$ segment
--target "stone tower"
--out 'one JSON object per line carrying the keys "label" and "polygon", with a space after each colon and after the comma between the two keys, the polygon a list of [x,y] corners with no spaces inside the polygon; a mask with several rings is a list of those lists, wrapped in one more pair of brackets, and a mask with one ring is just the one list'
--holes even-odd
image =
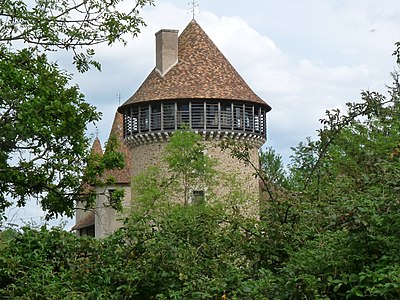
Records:
{"label": "stone tower", "polygon": [[[150,166],[158,164],[165,146],[173,132],[182,127],[188,128],[202,135],[206,148],[207,154],[218,161],[216,169],[234,175],[247,191],[251,191],[258,200],[259,186],[258,179],[253,176],[254,169],[231,157],[229,152],[223,151],[217,146],[220,141],[227,138],[245,142],[252,146],[251,159],[254,165],[258,165],[258,150],[266,140],[266,113],[271,110],[270,106],[255,94],[215,45],[195,20],[192,20],[178,37],[178,30],[161,30],[156,33],[156,65],[139,88],[118,110],[123,118],[123,128],[119,132],[130,153],[125,155],[128,162],[131,177],[136,176]],[[106,233],[111,232],[112,228],[101,230]],[[194,190],[193,192],[205,192]]]}
{"label": "stone tower", "polygon": [[195,20],[192,20],[178,38],[178,30],[162,30],[156,33],[156,66],[151,72],[133,96],[126,101],[118,110],[124,117],[124,137],[126,144],[131,148],[132,162],[132,176],[136,175],[159,160],[161,152],[171,133],[183,126],[188,127],[202,135],[207,143],[207,153],[220,161],[219,168],[224,171],[238,173],[249,189],[254,190],[258,193],[258,180],[252,176],[254,170],[231,158],[229,154],[221,151],[214,144],[225,137],[245,141],[253,145],[252,159],[258,162],[258,149],[266,140],[266,113],[272,108],[255,94],[215,45]]}

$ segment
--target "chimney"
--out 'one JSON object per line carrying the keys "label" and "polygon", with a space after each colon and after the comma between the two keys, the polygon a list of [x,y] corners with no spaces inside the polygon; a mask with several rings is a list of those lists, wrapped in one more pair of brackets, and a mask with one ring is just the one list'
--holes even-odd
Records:
{"label": "chimney", "polygon": [[156,36],[156,69],[163,77],[178,61],[178,30],[162,29],[155,34]]}

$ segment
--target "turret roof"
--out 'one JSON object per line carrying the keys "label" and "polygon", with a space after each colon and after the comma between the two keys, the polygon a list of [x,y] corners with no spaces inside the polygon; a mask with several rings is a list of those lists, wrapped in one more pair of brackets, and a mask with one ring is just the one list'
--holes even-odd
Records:
{"label": "turret roof", "polygon": [[157,100],[180,99],[191,99],[195,98],[204,99],[224,99],[244,101],[248,101],[266,106],[269,111],[271,107],[254,93],[243,79],[207,35],[195,20],[192,20],[179,37],[178,46],[178,63],[173,67],[163,76],[154,68],[133,96],[126,101],[120,108],[132,104]]}
{"label": "turret roof", "polygon": [[93,142],[91,150],[92,155],[93,154],[97,154],[101,155],[103,154],[102,147],[100,141],[98,137],[97,136]]}

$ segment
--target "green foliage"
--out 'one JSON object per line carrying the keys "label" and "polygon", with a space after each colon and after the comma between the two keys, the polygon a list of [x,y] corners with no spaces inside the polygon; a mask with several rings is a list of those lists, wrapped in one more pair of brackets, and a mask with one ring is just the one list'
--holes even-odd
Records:
{"label": "green foliage", "polygon": [[193,188],[204,189],[205,187],[209,187],[215,174],[213,167],[216,163],[205,152],[205,146],[200,135],[188,130],[176,130],[171,137],[169,142],[166,147],[163,158],[167,165],[168,170],[171,174],[174,181],[180,181],[183,191],[183,202],[186,206],[189,203],[191,194],[189,189]]}
{"label": "green foliage", "polygon": [[45,51],[56,49],[72,50],[74,54],[74,63],[79,71],[83,72],[88,70],[91,65],[100,70],[100,64],[92,59],[95,53],[93,49],[86,47],[102,43],[113,44],[118,41],[127,42],[124,38],[128,33],[134,38],[140,31],[140,27],[146,25],[138,13],[143,6],[152,4],[153,0],[127,1],[120,0],[102,1],[98,0],[80,1],[37,0],[29,2],[17,0],[5,0],[0,3],[0,43],[11,45],[17,41],[22,41],[27,44],[40,46]]}
{"label": "green foliage", "polygon": [[263,176],[269,179],[269,181],[275,184],[279,185],[283,187],[287,187],[288,183],[288,176],[284,166],[282,156],[276,153],[275,150],[270,147],[265,150],[265,152],[261,152],[260,156],[260,160],[261,168],[263,172]]}
{"label": "green foliage", "polygon": [[33,228],[25,228],[20,232],[0,232],[0,244],[2,248],[0,255],[0,294],[1,298],[24,299],[111,299],[224,299],[264,299],[273,278],[268,271],[255,268],[253,261],[259,251],[256,242],[256,221],[239,219],[229,214],[219,205],[201,205],[193,206],[172,205],[162,218],[156,220],[153,213],[136,219],[132,218],[126,226],[104,240],[80,238],[59,229]]}
{"label": "green foliage", "polygon": [[[87,162],[89,144],[85,132],[88,124],[99,120],[100,114],[96,112],[94,107],[86,103],[77,86],[70,84],[71,77],[56,64],[49,61],[46,55],[48,51],[61,50],[72,51],[74,55],[74,63],[79,71],[83,72],[88,70],[91,65],[100,70],[100,64],[92,59],[95,54],[93,49],[86,48],[101,43],[112,44],[119,41],[125,42],[124,37],[128,33],[135,37],[140,31],[140,27],[145,25],[138,13],[142,7],[154,1],[150,0],[134,1],[130,4],[121,0],[102,1],[98,0],[81,1],[36,0],[32,1],[6,0],[0,3],[0,168],[0,220],[5,219],[4,212],[15,201],[18,207],[24,206],[29,199],[37,199],[49,218],[65,215],[72,217],[75,201],[82,196],[82,182],[89,184],[99,182],[98,178],[111,183],[112,179],[101,178],[99,170],[118,168],[122,162],[121,155],[114,151],[109,151],[96,163],[92,162],[94,157],[89,158],[89,168],[96,166],[82,175]],[[85,195],[88,205],[94,202],[94,194]],[[117,201],[116,207],[120,207]]]}
{"label": "green foliage", "polygon": [[85,209],[90,209],[94,207],[96,203],[97,193],[94,187],[100,188],[104,188],[103,194],[109,197],[109,205],[120,212],[122,209],[122,203],[125,193],[123,189],[115,189],[111,195],[108,195],[107,188],[115,185],[115,178],[112,173],[112,170],[120,169],[124,168],[124,157],[123,153],[119,152],[119,141],[115,135],[111,135],[108,140],[103,154],[92,152],[90,153],[86,162],[85,169],[80,180],[84,185],[79,187],[79,200],[84,202]]}
{"label": "green foliage", "polygon": [[327,119],[321,120],[323,127],[319,132],[319,139],[315,141],[308,140],[306,144],[301,144],[295,149],[294,162],[291,167],[293,185],[297,190],[296,197],[300,198],[301,204],[298,208],[299,221],[297,225],[299,232],[282,273],[286,279],[285,290],[289,298],[350,299],[365,297],[375,299],[397,299],[400,295],[399,283],[400,241],[398,215],[400,211],[399,199],[400,169],[398,154],[400,123],[399,89],[398,76],[394,75],[394,85],[389,90],[389,98],[375,92],[362,92],[362,103],[348,103],[348,113],[343,115],[337,110],[327,113]]}
{"label": "green foliage", "polygon": [[[125,246],[124,242],[116,235],[111,239],[101,241],[90,238],[79,238],[72,234],[56,228],[50,230],[42,228],[23,228],[23,232],[15,232],[11,237],[0,232],[0,240],[8,245],[2,252],[0,256],[0,297],[7,299],[122,299],[119,280],[124,280],[126,275],[119,271],[125,271],[129,269],[124,267],[123,251]],[[128,275],[134,278],[135,274],[132,272]]]}
{"label": "green foliage", "polygon": [[[295,147],[288,173],[283,167],[281,157],[271,149],[262,154],[262,168],[253,165],[267,195],[260,220],[245,217],[229,207],[246,200],[246,194],[232,178],[231,191],[220,199],[211,193],[205,201],[187,206],[190,187],[210,185],[216,175],[199,136],[187,130],[182,130],[173,135],[164,155],[166,170],[154,166],[134,179],[135,202],[123,228],[103,240],[81,238],[56,228],[24,228],[19,231],[10,229],[0,232],[0,298],[9,299],[303,299],[400,299],[400,139],[400,87],[398,74],[393,74],[394,82],[386,96],[375,92],[362,92],[362,102],[348,104],[346,115],[337,110],[327,112],[316,141],[309,139]],[[82,99],[77,89],[67,85],[69,78],[32,48],[13,53],[1,47],[6,59],[0,62],[1,127],[4,137],[0,141],[0,186],[3,197],[0,202],[2,209],[8,205],[6,195],[11,194],[23,205],[28,197],[41,197],[44,207],[53,213],[69,212],[75,189],[83,193],[75,174],[87,162],[86,174],[81,174],[88,184],[112,184],[113,179],[99,176],[109,168],[122,166],[121,155],[116,150],[119,146],[113,138],[108,142],[104,156],[90,154],[88,161],[80,160],[86,154],[87,142],[82,133],[88,121],[94,121],[98,116]],[[231,150],[231,155],[250,165],[249,145],[227,141],[221,147]],[[36,110],[44,111],[46,118],[37,118]]]}
{"label": "green foliage", "polygon": [[[216,206],[203,205],[192,206],[173,205],[157,222],[154,217],[149,214],[144,226],[151,227],[143,231],[143,221],[136,223],[130,223],[128,230],[135,236],[129,236],[137,242],[139,249],[137,265],[143,277],[139,287],[139,299],[149,299],[153,298],[160,299],[208,299],[222,294],[232,288],[237,286],[244,274],[237,265],[245,264],[245,258],[241,263],[239,254],[235,250],[238,244],[245,236],[238,230],[234,230],[230,225],[225,223],[226,215],[223,210]],[[138,236],[137,232],[146,232],[146,236]],[[232,264],[234,255],[238,261],[236,265]]]}
{"label": "green foliage", "polygon": [[62,212],[71,217],[73,212],[76,188],[80,186],[79,177],[75,175],[80,173],[84,166],[83,157],[87,156],[88,140],[85,136],[86,125],[99,119],[99,115],[91,105],[87,104],[76,86],[69,87],[70,77],[59,70],[57,66],[48,62],[45,55],[37,55],[34,49],[24,49],[15,53],[9,52],[5,47],[0,47],[2,59],[0,63],[0,130],[2,134],[0,141],[0,200],[2,211],[9,205],[7,199],[12,198],[18,200],[18,206],[24,206],[30,197],[41,197],[41,204],[50,217]]}

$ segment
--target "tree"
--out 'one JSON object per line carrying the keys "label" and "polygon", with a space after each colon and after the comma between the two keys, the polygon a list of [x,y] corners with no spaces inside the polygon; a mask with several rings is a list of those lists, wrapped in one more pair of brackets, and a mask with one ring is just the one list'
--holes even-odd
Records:
{"label": "tree", "polygon": [[178,181],[178,187],[183,187],[183,202],[186,206],[190,201],[191,194],[190,190],[194,188],[204,190],[207,185],[210,185],[212,177],[216,174],[212,166],[216,163],[205,153],[205,146],[200,135],[187,130],[178,130],[172,135],[170,140],[165,149],[164,160],[166,162],[168,170],[171,174],[174,180]]}
{"label": "tree", "polygon": [[83,95],[79,93],[77,87],[67,87],[69,77],[58,70],[56,65],[48,63],[44,55],[37,56],[29,49],[24,49],[15,53],[10,53],[2,47],[2,59],[0,63],[0,98],[1,118],[0,128],[2,135],[0,142],[0,200],[2,212],[9,203],[6,198],[18,199],[18,206],[24,206],[29,197],[38,197],[42,194],[42,207],[50,213],[64,212],[68,215],[72,214],[73,203],[64,197],[73,198],[74,188],[80,185],[78,174],[84,167],[84,160],[88,140],[85,136],[86,123],[95,121],[99,119],[99,115],[92,106],[84,102]]}
{"label": "tree", "polygon": [[[96,178],[83,174],[87,162],[89,141],[85,135],[86,125],[99,120],[100,114],[96,112],[94,107],[86,103],[77,86],[71,85],[71,77],[56,64],[49,61],[46,55],[47,51],[60,50],[72,51],[74,55],[74,63],[79,71],[86,71],[92,65],[100,70],[100,64],[93,60],[94,51],[87,47],[101,43],[113,44],[118,41],[126,42],[123,37],[129,33],[136,37],[144,23],[138,13],[140,8],[147,4],[152,4],[152,0],[134,1],[132,5],[119,0],[105,1],[72,1],[38,0],[30,2],[15,0],[7,0],[0,3],[0,106],[0,215],[3,215],[5,208],[11,205],[11,200],[16,200],[18,206],[24,206],[29,199],[36,198],[47,213],[48,219],[59,214],[72,216],[75,201],[80,197],[83,180],[88,183]],[[121,163],[115,161],[116,165],[106,167],[118,167]],[[125,11],[119,8],[125,4]]]}
{"label": "tree", "polygon": [[276,151],[272,147],[268,147],[265,152],[261,152],[260,157],[260,161],[262,172],[263,170],[264,177],[268,178],[271,183],[277,184],[284,187],[287,187],[288,181],[288,176],[284,166],[282,156],[276,153]]}
{"label": "tree", "polygon": [[[94,50],[86,47],[102,43],[112,44],[118,41],[126,43],[125,35],[129,34],[134,37],[140,32],[140,27],[146,25],[139,14],[139,9],[148,4],[152,4],[154,0],[136,0],[131,2],[120,0],[103,1],[99,0],[86,1],[82,0],[76,1],[36,0],[31,3],[19,0],[4,0],[0,5],[0,44],[14,45],[18,40],[30,46],[39,47],[45,51],[55,49],[73,50],[74,56],[74,62],[79,71],[87,71],[90,64],[100,69],[100,64],[92,60]],[[78,51],[87,49],[83,52]]]}
{"label": "tree", "polygon": [[[361,103],[348,104],[348,113],[328,112],[317,140],[300,144],[295,150],[289,176],[285,175],[278,154],[270,149],[264,154],[271,165],[264,170],[256,170],[274,196],[266,207],[265,217],[259,220],[235,213],[214,195],[196,205],[183,205],[175,200],[174,182],[181,184],[183,179],[154,166],[135,179],[136,199],[142,205],[134,206],[123,227],[107,238],[100,240],[79,237],[58,229],[24,228],[19,231],[7,230],[0,233],[0,297],[18,299],[47,297],[53,299],[202,299],[398,299],[400,295],[400,225],[399,214],[400,158],[399,149],[400,115],[398,79],[395,75],[395,83],[390,89],[389,98],[374,92],[363,92]],[[186,141],[183,146],[197,140],[190,131],[182,131],[176,137],[175,145],[180,145],[180,141]],[[180,147],[173,147],[164,155],[176,162],[183,153]],[[234,154],[245,160],[247,156],[245,146],[234,147]],[[195,157],[187,161],[194,166],[203,159],[200,150]],[[92,167],[101,169],[107,161]]]}
{"label": "tree", "polygon": [[[262,170],[258,171],[268,195],[268,199],[259,228],[254,234],[260,237],[257,244],[261,258],[257,265],[269,271],[265,279],[269,281],[265,286],[268,297],[275,299],[357,299],[362,297],[374,299],[398,299],[400,294],[399,223],[398,215],[400,211],[399,192],[400,180],[399,142],[400,124],[400,93],[399,74],[394,72],[393,83],[388,89],[388,96],[376,92],[366,91],[361,94],[361,103],[348,103],[347,112],[343,113],[338,110],[327,111],[326,118],[321,120],[322,126],[315,141],[309,138],[295,148],[288,174],[284,172],[278,155],[269,149],[263,156]],[[235,146],[232,152],[235,157],[247,161],[246,149]],[[399,64],[399,42],[395,53]],[[261,287],[267,282],[260,280]],[[272,259],[274,263],[265,264]]]}
{"label": "tree", "polygon": [[[258,232],[258,221],[254,218],[247,218],[230,210],[210,192],[205,201],[190,204],[183,202],[182,183],[203,184],[213,173],[212,162],[203,151],[204,145],[200,144],[201,136],[188,130],[181,130],[174,133],[164,155],[166,162],[165,171],[153,166],[134,179],[135,204],[123,227],[107,238],[100,240],[80,238],[59,229],[35,228],[24,228],[18,232],[9,230],[0,234],[0,280],[0,296],[16,299],[35,298],[45,295],[49,299],[63,298],[68,299],[207,299],[219,298],[240,299],[263,299],[265,278],[259,278],[269,272],[259,272],[260,258],[259,242],[267,236]],[[107,161],[92,165],[89,170],[101,169]]]}
{"label": "tree", "polygon": [[290,255],[281,274],[285,293],[280,292],[288,298],[351,299],[366,297],[373,299],[397,299],[400,295],[399,233],[400,224],[397,216],[400,212],[399,194],[400,178],[399,144],[400,122],[399,118],[400,110],[399,74],[393,74],[394,81],[388,92],[388,96],[375,92],[366,91],[362,93],[362,103],[348,103],[348,111],[344,114],[337,110],[327,112],[327,117],[321,121],[323,126],[318,132],[320,137],[314,141],[310,139],[296,147],[291,168],[293,186],[300,203],[296,208],[299,218],[296,227],[297,233],[294,242],[290,244]]}

